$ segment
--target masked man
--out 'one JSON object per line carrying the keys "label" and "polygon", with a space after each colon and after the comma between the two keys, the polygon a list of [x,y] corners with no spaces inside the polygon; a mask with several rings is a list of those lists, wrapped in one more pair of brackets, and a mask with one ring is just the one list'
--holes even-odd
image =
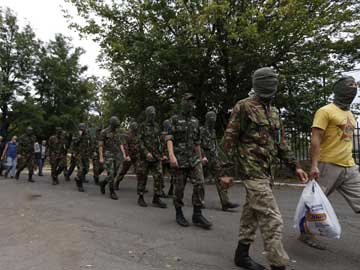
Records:
{"label": "masked man", "polygon": [[212,225],[202,214],[202,209],[204,197],[204,181],[203,170],[201,162],[202,158],[201,143],[199,124],[198,120],[193,115],[195,97],[189,93],[183,95],[181,103],[181,113],[171,118],[171,127],[169,133],[166,137],[167,147],[171,166],[174,170],[175,180],[175,191],[174,204],[176,212],[176,222],[181,226],[186,227],[190,225],[183,215],[182,207],[184,206],[183,199],[185,186],[188,178],[193,185],[193,193],[192,197],[193,211],[192,221],[194,225],[206,229],[210,229]]}
{"label": "masked man", "polygon": [[[360,213],[360,179],[359,168],[355,163],[352,155],[353,145],[353,134],[356,124],[353,114],[350,110],[350,106],[357,94],[357,85],[353,77],[342,77],[335,82],[333,86],[334,99],[332,103],[320,108],[316,113],[313,121],[311,141],[311,165],[310,177],[316,179],[326,195],[329,195],[336,190],[343,196],[355,213]],[[327,248],[313,237],[304,233],[300,234],[300,240],[312,247],[320,249]]]}
{"label": "masked man", "polygon": [[[303,182],[307,181],[307,175],[300,167],[291,151],[284,134],[278,109],[272,106],[272,101],[277,91],[278,80],[277,75],[271,68],[260,68],[254,72],[253,81],[254,96],[238,101],[233,110],[223,138],[223,149],[228,156],[239,168],[241,172],[245,177],[243,182],[246,190],[246,201],[243,209],[240,223],[239,240],[234,260],[236,265],[248,270],[265,270],[265,267],[253,261],[249,256],[250,245],[255,241],[256,230],[259,226],[264,243],[264,249],[272,270],[281,270],[286,269],[289,259],[282,243],[282,235],[283,221],[275,198],[272,191],[275,165],[278,158],[284,161],[290,168],[294,170]],[[227,182],[227,177],[222,177],[220,181]]]}

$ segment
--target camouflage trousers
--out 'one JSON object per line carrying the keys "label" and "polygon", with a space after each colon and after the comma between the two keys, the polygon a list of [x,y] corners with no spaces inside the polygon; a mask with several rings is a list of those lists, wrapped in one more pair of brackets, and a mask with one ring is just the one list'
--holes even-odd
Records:
{"label": "camouflage trousers", "polygon": [[175,208],[184,206],[183,200],[185,187],[187,182],[188,177],[193,186],[192,202],[193,206],[202,207],[203,205],[205,191],[204,190],[204,180],[202,164],[199,162],[195,167],[179,168],[174,169],[175,194],[174,200],[174,204]]}
{"label": "camouflage trousers", "polygon": [[259,227],[264,243],[264,247],[267,259],[271,265],[279,266],[288,265],[289,258],[282,244],[282,236],[283,220],[279,208],[272,191],[270,179],[251,179],[243,181],[246,191],[246,201],[244,205],[240,222],[239,241],[246,244],[250,244],[254,242],[257,228]]}
{"label": "camouflage trousers", "polygon": [[78,179],[82,181],[84,181],[87,173],[88,173],[89,169],[89,158],[87,157],[79,157],[77,158],[76,158],[77,176]]}
{"label": "camouflage trousers", "polygon": [[66,156],[50,155],[50,159],[49,160],[51,168],[51,175],[53,179],[57,177],[62,171],[66,169]]}
{"label": "camouflage trousers", "polygon": [[25,155],[21,155],[17,162],[17,172],[19,175],[24,168],[27,167],[29,172],[29,175],[33,175],[34,168],[35,164],[35,159],[33,154],[23,154]]}
{"label": "camouflage trousers", "polygon": [[218,194],[220,199],[221,205],[225,205],[229,203],[228,191],[227,188],[222,185],[219,177],[221,173],[220,170],[221,170],[221,166],[219,162],[216,160],[209,160],[209,162],[205,167],[204,165],[204,169],[206,168],[216,179],[215,183]]}
{"label": "camouflage trousers", "polygon": [[120,167],[119,168],[116,177],[115,182],[121,182],[131,167],[132,166],[134,166],[136,172],[136,161],[130,160],[132,161],[129,161],[123,160]]}
{"label": "camouflage trousers", "polygon": [[136,171],[138,184],[137,185],[137,191],[138,195],[143,195],[145,192],[148,174],[151,174],[153,177],[153,189],[154,195],[161,195],[162,189],[163,178],[162,175],[162,170],[161,161],[147,162],[149,161],[143,160],[138,160],[136,164]]}
{"label": "camouflage trousers", "polygon": [[116,176],[116,173],[119,167],[120,163],[117,158],[115,158],[112,156],[105,156],[104,164],[104,168],[106,172],[107,177],[103,180],[107,183],[109,183],[109,187],[112,188],[114,183],[114,180]]}
{"label": "camouflage trousers", "polygon": [[104,170],[105,169],[103,165],[104,164],[100,164],[99,159],[98,157],[93,157],[92,160],[93,168],[93,172],[94,178],[98,178]]}
{"label": "camouflage trousers", "polygon": [[77,166],[77,160],[76,158],[72,153],[69,166],[68,168],[65,163],[64,175],[68,177],[72,177],[70,176],[72,175],[74,171],[76,166]]}

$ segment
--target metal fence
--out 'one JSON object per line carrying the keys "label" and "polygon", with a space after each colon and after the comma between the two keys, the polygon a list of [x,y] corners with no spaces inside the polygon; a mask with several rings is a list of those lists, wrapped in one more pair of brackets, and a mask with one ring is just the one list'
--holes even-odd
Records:
{"label": "metal fence", "polygon": [[[295,154],[298,160],[310,160],[310,149],[311,131],[303,131],[298,128],[294,127],[285,127],[285,131],[289,140],[291,147]],[[356,164],[360,165],[360,123],[357,123],[354,131],[353,142],[353,156]]]}

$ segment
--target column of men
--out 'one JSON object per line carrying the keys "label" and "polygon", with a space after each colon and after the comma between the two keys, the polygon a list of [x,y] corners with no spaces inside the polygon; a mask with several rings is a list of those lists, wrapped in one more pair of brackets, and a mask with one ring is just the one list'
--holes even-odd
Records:
{"label": "column of men", "polygon": [[[216,179],[216,186],[223,211],[239,206],[228,199],[227,188],[231,186],[234,164],[238,166],[243,176],[246,198],[240,223],[239,239],[234,260],[236,265],[248,270],[263,270],[267,268],[252,260],[248,252],[255,239],[256,231],[259,226],[263,239],[266,256],[272,270],[286,270],[289,258],[282,244],[282,217],[272,190],[276,160],[281,159],[296,173],[302,183],[308,182],[308,175],[300,166],[290,148],[285,136],[279,110],[271,104],[278,88],[278,76],[271,68],[261,68],[254,72],[252,84],[253,95],[236,103],[231,114],[222,142],[223,155],[220,156],[215,131],[216,113],[211,111],[206,114],[204,127],[200,127],[198,119],[193,116],[195,97],[189,93],[182,95],[180,112],[163,122],[162,132],[156,121],[156,110],[152,105],[145,109],[146,120],[140,124],[131,122],[128,134],[119,134],[120,120],[114,116],[110,118],[109,126],[103,130],[97,129],[96,134],[93,138],[89,135],[85,124],[80,124],[78,133],[74,134],[70,146],[61,128],[56,128],[56,134],[49,139],[48,152],[50,159],[52,180],[54,185],[59,184],[58,176],[64,171],[65,180],[69,180],[73,168],[77,167],[76,186],[80,192],[85,191],[83,187],[89,167],[89,159],[93,160],[94,182],[99,185],[101,193],[105,194],[108,184],[110,199],[118,199],[116,191],[127,172],[133,165],[137,178],[138,205],[142,207],[148,206],[145,199],[147,177],[150,172],[153,178],[153,194],[152,205],[161,208],[168,207],[161,199],[170,195],[174,195],[175,220],[180,226],[187,227],[189,223],[182,211],[185,186],[189,180],[193,185],[192,203],[193,207],[192,223],[207,230],[213,226],[202,214],[205,196],[203,166],[206,166]],[[351,140],[354,129],[355,121],[349,108],[357,93],[357,85],[353,77],[342,77],[334,85],[334,103],[321,108],[315,115],[311,145],[312,165],[310,176],[318,180],[328,196],[336,187],[349,203],[356,213],[360,213],[360,175],[352,157],[352,145]],[[19,179],[21,170],[27,166],[29,171],[28,181],[32,182],[34,163],[33,156],[35,139],[32,128],[28,127],[24,135],[19,138],[18,156],[20,158],[15,178]],[[315,238],[301,235],[299,240],[315,248],[322,248]],[[169,192],[165,196],[163,172],[166,167],[171,177]],[[70,167],[66,171],[66,154],[69,149],[72,156]],[[101,182],[99,176],[106,170],[106,176]],[[329,170],[323,170],[327,165]]]}

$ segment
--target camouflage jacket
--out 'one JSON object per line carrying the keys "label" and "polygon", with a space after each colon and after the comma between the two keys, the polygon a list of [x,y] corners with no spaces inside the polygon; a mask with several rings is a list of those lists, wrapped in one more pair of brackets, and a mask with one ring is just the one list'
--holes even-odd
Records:
{"label": "camouflage jacket", "polygon": [[98,154],[99,150],[98,151],[99,147],[99,140],[100,134],[96,134],[95,136],[91,137],[90,136],[91,144],[91,157],[94,158],[98,158],[99,152]]}
{"label": "camouflage jacket", "polygon": [[19,136],[17,147],[17,153],[21,155],[27,155],[34,154],[34,146],[36,141],[36,137],[31,135],[30,135],[25,134],[20,137]]}
{"label": "camouflage jacket", "polygon": [[61,156],[66,155],[67,151],[68,140],[66,139],[64,135],[63,134],[60,138],[56,135],[54,135],[49,138],[47,150],[49,156],[54,156],[52,155]]}
{"label": "camouflage jacket", "polygon": [[160,129],[157,123],[154,123],[154,125],[144,122],[140,127],[139,131],[140,149],[140,158],[145,159],[148,153],[151,153],[155,160],[161,160],[162,157],[164,152],[162,148],[164,144],[161,144],[161,138]]}
{"label": "camouflage jacket", "polygon": [[99,146],[101,145],[103,146],[104,156],[111,156],[116,158],[120,156],[121,156],[121,150],[120,145],[124,143],[123,142],[119,132],[118,131],[114,132],[112,131],[110,127],[109,127],[102,130],[99,137]]}
{"label": "camouflage jacket", "polygon": [[140,140],[138,135],[131,132],[127,132],[129,133],[124,134],[124,148],[126,153],[131,159],[131,161],[134,161],[138,159],[139,158],[140,150]]}
{"label": "camouflage jacket", "polygon": [[217,142],[216,131],[215,129],[211,129],[205,126],[204,126],[200,128],[201,143],[201,147],[203,152],[203,156],[207,158],[209,162],[217,160],[219,157],[218,144]]}
{"label": "camouflage jacket", "polygon": [[81,136],[78,134],[75,135],[77,136],[73,136],[71,146],[71,152],[77,157],[86,158],[90,158],[91,154],[91,139],[88,133],[86,132],[84,132]]}
{"label": "camouflage jacket", "polygon": [[201,144],[200,132],[198,119],[194,117],[187,117],[182,114],[172,116],[171,121],[171,128],[168,135],[166,135],[166,141],[172,140],[173,142],[174,153],[177,159],[180,168],[187,168],[195,166],[200,160],[195,150],[196,146]]}
{"label": "camouflage jacket", "polygon": [[240,173],[249,178],[273,178],[275,166],[279,158],[286,162],[291,168],[296,169],[296,161],[294,156],[285,137],[281,121],[278,110],[274,107],[263,104],[255,97],[239,100],[233,109],[222,143],[224,151],[230,159],[239,165]]}

